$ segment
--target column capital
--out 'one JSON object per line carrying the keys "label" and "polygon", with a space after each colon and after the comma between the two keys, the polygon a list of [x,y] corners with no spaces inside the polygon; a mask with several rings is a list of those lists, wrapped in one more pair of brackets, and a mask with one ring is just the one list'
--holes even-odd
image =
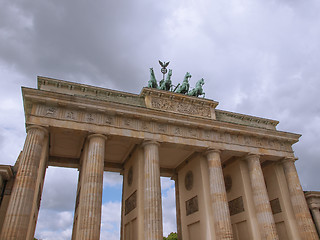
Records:
{"label": "column capital", "polygon": [[109,139],[107,138],[108,137],[102,134],[94,133],[93,133],[87,136],[89,137],[87,137],[90,141],[91,138],[98,137],[103,138],[105,140]]}
{"label": "column capital", "polygon": [[160,146],[160,143],[154,140],[144,140],[142,143],[142,147],[145,147],[147,145],[151,145],[149,144]]}
{"label": "column capital", "polygon": [[318,210],[319,212],[319,205],[318,204],[314,204],[312,203],[308,205],[311,210]]}
{"label": "column capital", "polygon": [[42,126],[36,125],[29,125],[26,129],[27,134],[29,131],[30,130],[35,129],[42,130],[45,134],[46,135],[50,134],[49,133],[49,131],[47,130],[48,129]]}
{"label": "column capital", "polygon": [[205,150],[204,155],[206,156],[211,153],[217,153],[221,154],[221,150],[219,149],[218,149],[209,148]]}
{"label": "column capital", "polygon": [[280,163],[282,163],[282,164],[287,162],[291,162],[294,163],[297,159],[298,161],[298,158],[292,157],[287,157],[283,158],[281,161],[280,159]]}
{"label": "column capital", "polygon": [[259,160],[260,159],[260,155],[259,154],[249,153],[245,156],[244,155],[244,160],[248,160],[257,159]]}

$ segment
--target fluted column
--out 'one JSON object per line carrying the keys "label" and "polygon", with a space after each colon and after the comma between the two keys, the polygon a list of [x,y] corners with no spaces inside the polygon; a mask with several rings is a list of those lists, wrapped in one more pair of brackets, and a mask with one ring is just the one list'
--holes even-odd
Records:
{"label": "fluted column", "polygon": [[31,126],[27,128],[27,134],[22,153],[22,155],[12,191],[10,201],[4,222],[0,239],[5,240],[25,240],[27,235],[28,228],[31,220],[31,213],[36,189],[35,189],[38,173],[40,163],[41,155],[48,132],[45,128],[38,126]]}
{"label": "fluted column", "polygon": [[220,156],[220,150],[210,150],[206,152],[209,170],[210,193],[213,213],[215,232],[217,240],[229,240],[233,238],[230,215],[227,198],[224,180]]}
{"label": "fluted column", "polygon": [[81,189],[81,195],[79,205],[79,223],[77,237],[78,240],[99,240],[100,238],[101,215],[102,201],[103,181],[104,165],[105,143],[107,138],[103,135],[97,134],[93,134],[88,137],[89,143],[87,157],[86,161],[81,174],[84,174]]}
{"label": "fluted column", "polygon": [[260,163],[259,156],[250,154],[247,157],[248,166],[253,197],[256,213],[257,219],[259,224],[261,239],[266,240],[271,240],[279,239],[277,233],[275,223],[272,212],[267,191],[265,183],[263,174]]}
{"label": "fluted column", "polygon": [[319,239],[313,222],[306,201],[299,179],[295,166],[294,161],[297,159],[291,158],[287,158],[282,161],[283,167],[289,190],[291,202],[295,215],[298,225],[299,229],[302,239],[309,240],[315,239]]}
{"label": "fluted column", "polygon": [[152,141],[146,141],[143,143],[144,151],[144,213],[144,220],[145,240],[163,240],[162,215],[161,189],[160,180],[160,175],[159,154],[158,149],[159,143]]}
{"label": "fluted column", "polygon": [[312,207],[311,205],[311,211],[313,216],[314,222],[316,226],[318,233],[318,234],[320,238],[320,211],[319,207]]}
{"label": "fluted column", "polygon": [[171,179],[175,181],[175,191],[176,209],[176,215],[177,233],[178,239],[182,239],[181,219],[180,199],[179,190],[179,181],[178,174],[175,174]]}

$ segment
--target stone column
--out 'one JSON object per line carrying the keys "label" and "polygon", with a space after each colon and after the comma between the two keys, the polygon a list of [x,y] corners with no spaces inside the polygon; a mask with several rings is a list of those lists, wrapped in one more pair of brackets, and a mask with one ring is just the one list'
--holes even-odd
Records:
{"label": "stone column", "polygon": [[12,191],[10,201],[4,222],[0,239],[5,240],[25,240],[27,235],[28,228],[30,223],[33,206],[35,193],[39,189],[35,189],[42,151],[45,146],[45,140],[48,136],[48,132],[45,128],[38,126],[31,126],[27,128],[27,134],[22,153],[22,155]]}
{"label": "stone column", "polygon": [[302,238],[306,240],[319,239],[313,222],[306,201],[299,179],[295,166],[294,161],[297,159],[291,158],[285,158],[282,162],[285,175],[289,191],[291,202],[295,215],[298,225],[300,234]]}
{"label": "stone column", "polygon": [[144,224],[145,240],[163,240],[162,215],[162,208],[161,193],[160,176],[159,153],[158,151],[159,143],[152,141],[146,141],[143,143],[144,151]]}
{"label": "stone column", "polygon": [[254,203],[261,236],[261,239],[266,240],[271,240],[279,239],[277,233],[275,223],[272,212],[267,191],[262,170],[261,167],[259,157],[258,155],[249,154],[246,159],[247,159],[250,179],[251,184]]}
{"label": "stone column", "polygon": [[179,187],[179,180],[177,172],[171,179],[175,181],[175,191],[176,209],[176,215],[177,231],[177,235],[179,240],[181,239],[182,240],[182,236],[181,221],[181,215],[180,204]]}
{"label": "stone column", "polygon": [[209,175],[210,193],[213,213],[214,223],[215,232],[217,240],[226,240],[233,239],[233,235],[232,231],[230,215],[227,198],[224,180],[223,174],[220,157],[220,150],[208,150],[206,154],[209,170]]}
{"label": "stone column", "polygon": [[320,238],[320,211],[319,207],[312,207],[311,205],[311,211],[313,216],[314,222],[316,226],[318,233],[318,234]]}
{"label": "stone column", "polygon": [[83,179],[81,189],[81,193],[79,205],[79,211],[77,239],[80,240],[100,240],[100,234],[101,216],[102,202],[103,180],[104,166],[105,144],[107,138],[103,135],[99,134],[93,134],[88,137],[89,144],[88,149],[87,158],[81,174],[83,174]]}

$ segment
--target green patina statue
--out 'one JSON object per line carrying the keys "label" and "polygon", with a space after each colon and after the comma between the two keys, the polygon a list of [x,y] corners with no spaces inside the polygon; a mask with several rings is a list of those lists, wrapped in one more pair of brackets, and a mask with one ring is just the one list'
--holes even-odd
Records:
{"label": "green patina statue", "polygon": [[180,83],[176,86],[173,85],[171,79],[172,73],[172,69],[170,69],[165,80],[165,75],[167,71],[166,67],[168,66],[169,62],[161,62],[159,59],[159,62],[162,68],[161,67],[161,71],[163,74],[163,78],[159,83],[159,87],[158,85],[153,68],[150,68],[150,79],[148,82],[148,87],[151,88],[155,88],[161,90],[170,91],[182,94],[185,94],[189,96],[193,96],[197,97],[201,96],[205,97],[205,94],[202,87],[204,84],[204,79],[202,78],[197,82],[195,88],[189,91],[189,81],[192,76],[189,72],[186,73],[183,81],[181,85],[180,84]]}
{"label": "green patina statue", "polygon": [[172,75],[172,69],[169,69],[168,76],[167,74],[166,80],[162,79],[159,84],[159,88],[160,90],[164,90],[169,91],[171,89],[172,85],[171,77]]}
{"label": "green patina statue", "polygon": [[202,78],[198,81],[197,82],[195,88],[194,88],[190,91],[188,93],[189,96],[195,96],[197,97],[203,95],[204,98],[205,96],[205,92],[204,94],[202,86],[204,85],[204,79]]}
{"label": "green patina statue", "polygon": [[150,68],[150,80],[148,82],[148,87],[151,88],[158,88],[157,80],[156,80],[153,68]]}
{"label": "green patina statue", "polygon": [[186,94],[188,93],[189,89],[189,79],[192,77],[190,73],[188,71],[185,75],[183,82],[177,89],[175,92],[177,93]]}

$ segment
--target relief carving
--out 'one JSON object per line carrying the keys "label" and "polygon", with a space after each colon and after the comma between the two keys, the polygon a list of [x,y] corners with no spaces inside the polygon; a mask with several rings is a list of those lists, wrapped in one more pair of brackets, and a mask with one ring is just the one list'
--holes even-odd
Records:
{"label": "relief carving", "polygon": [[167,125],[165,124],[159,124],[157,125],[158,127],[158,131],[164,133],[166,132]]}
{"label": "relief carving", "polygon": [[75,120],[77,119],[77,112],[73,111],[66,111],[65,116],[66,119]]}
{"label": "relief carving", "polygon": [[93,122],[94,120],[94,114],[90,113],[86,114],[86,121],[89,122]]}
{"label": "relief carving", "polygon": [[153,97],[151,101],[152,108],[168,111],[178,112],[181,113],[191,115],[200,116],[210,118],[211,116],[211,112],[210,107],[205,107],[201,105],[194,105],[193,103],[189,103],[179,102],[172,100],[159,98]]}
{"label": "relief carving", "polygon": [[193,214],[193,213],[198,211],[199,209],[198,204],[198,200],[197,196],[194,197],[186,201],[186,214],[187,216]]}
{"label": "relief carving", "polygon": [[67,112],[66,117],[66,118],[71,119],[76,119],[74,117],[74,113],[70,111],[71,112]]}
{"label": "relief carving", "polygon": [[175,127],[174,134],[178,135],[182,135],[182,132],[180,127]]}
{"label": "relief carving", "polygon": [[173,102],[170,101],[165,99],[157,98],[152,98],[152,107],[158,109],[165,110],[174,111]]}
{"label": "relief carving", "polygon": [[49,107],[46,112],[45,116],[54,116],[55,115],[57,110],[55,110],[57,109],[53,107]]}
{"label": "relief carving", "polygon": [[244,208],[242,196],[241,196],[237,198],[228,202],[230,214],[230,216],[240,213],[244,211]]}
{"label": "relief carving", "polygon": [[270,203],[273,215],[274,214],[276,214],[282,212],[281,206],[280,203],[279,198],[278,198],[271,200]]}
{"label": "relief carving", "polygon": [[137,192],[136,190],[133,194],[128,197],[125,201],[125,215],[129,214],[130,212],[136,208]]}
{"label": "relief carving", "polygon": [[105,115],[104,118],[104,122],[107,124],[113,124],[113,117],[109,116],[110,115]]}
{"label": "relief carving", "polygon": [[141,126],[142,130],[146,131],[150,131],[150,123],[149,123],[145,121],[141,121]]}
{"label": "relief carving", "polygon": [[198,136],[197,135],[197,130],[190,128],[188,130],[189,136],[194,137]]}
{"label": "relief carving", "polygon": [[238,141],[238,136],[233,134],[231,136],[231,140],[229,140],[233,143],[237,143]]}
{"label": "relief carving", "polygon": [[204,138],[207,140],[211,140],[212,138],[212,132],[209,130],[204,130],[203,133]]}
{"label": "relief carving", "polygon": [[131,119],[126,118],[122,121],[124,121],[124,125],[127,126],[131,126]]}

